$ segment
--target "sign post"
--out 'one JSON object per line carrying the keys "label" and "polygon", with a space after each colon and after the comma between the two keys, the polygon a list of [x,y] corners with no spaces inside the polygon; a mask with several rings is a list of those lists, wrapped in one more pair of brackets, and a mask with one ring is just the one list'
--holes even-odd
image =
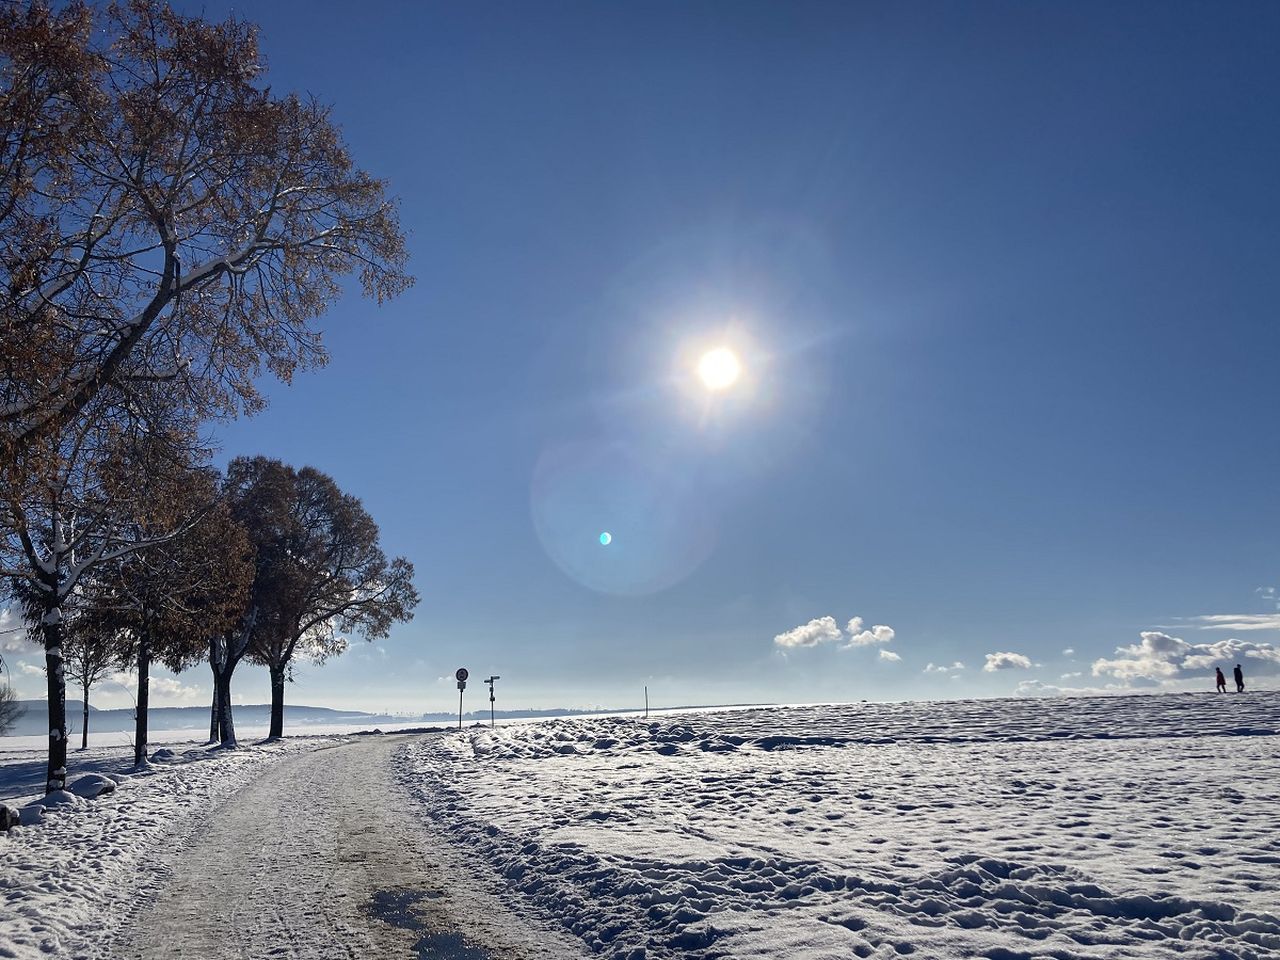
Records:
{"label": "sign post", "polygon": [[494,682],[502,678],[499,676],[492,676],[483,682],[489,685],[490,693],[489,699],[491,707],[491,729],[494,729],[494,704],[495,700],[494,689]]}
{"label": "sign post", "polygon": [[466,687],[466,682],[469,676],[469,671],[465,668],[459,668],[455,674],[459,696],[458,730],[462,730],[463,706],[463,692]]}

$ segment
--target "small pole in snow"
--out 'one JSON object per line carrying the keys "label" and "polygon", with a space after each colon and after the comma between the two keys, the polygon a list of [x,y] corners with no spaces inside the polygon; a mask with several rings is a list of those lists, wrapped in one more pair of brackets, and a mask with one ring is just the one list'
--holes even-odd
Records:
{"label": "small pole in snow", "polygon": [[645,710],[645,719],[648,719],[649,713],[649,708],[647,690],[647,684],[644,688]]}
{"label": "small pole in snow", "polygon": [[491,707],[491,729],[494,729],[494,704],[495,700],[494,687],[494,682],[500,679],[500,676],[492,676],[485,681],[484,682],[490,687],[490,694],[489,699]]}
{"label": "small pole in snow", "polygon": [[463,693],[469,673],[466,668],[459,668],[455,674],[459,695],[458,729],[462,730],[463,706]]}

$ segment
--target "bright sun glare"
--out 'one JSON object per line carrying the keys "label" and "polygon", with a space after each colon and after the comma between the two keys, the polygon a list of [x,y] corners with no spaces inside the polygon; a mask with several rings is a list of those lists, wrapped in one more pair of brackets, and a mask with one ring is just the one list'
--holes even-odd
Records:
{"label": "bright sun glare", "polygon": [[727,389],[737,381],[741,373],[741,364],[735,353],[727,347],[717,347],[704,354],[699,361],[697,368],[698,375],[708,389],[715,391]]}

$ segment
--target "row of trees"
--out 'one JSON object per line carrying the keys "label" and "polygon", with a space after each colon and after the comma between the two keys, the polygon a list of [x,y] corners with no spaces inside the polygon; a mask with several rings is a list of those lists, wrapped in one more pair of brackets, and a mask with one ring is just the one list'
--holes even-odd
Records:
{"label": "row of trees", "polygon": [[378,544],[378,528],[357,499],[341,491],[330,477],[308,466],[298,470],[276,460],[259,457],[234,459],[220,483],[210,470],[192,470],[178,478],[135,519],[142,539],[196,514],[199,518],[184,531],[97,567],[82,581],[66,631],[66,675],[81,687],[85,709],[81,734],[87,739],[89,694],[94,684],[115,667],[137,674],[135,763],[145,762],[148,742],[148,680],[154,663],[178,673],[207,658],[214,677],[210,740],[229,747],[236,744],[231,698],[231,675],[245,657],[270,670],[272,706],[269,737],[282,736],[285,683],[299,657],[315,663],[343,650],[350,634],[371,638],[386,636],[393,622],[408,620],[417,601],[412,565],[402,557],[389,562]]}
{"label": "row of trees", "polygon": [[[185,665],[199,636],[217,677],[215,711],[223,738],[233,740],[227,691],[234,666],[247,655],[264,659],[281,688],[295,654],[326,651],[355,607],[324,617],[306,613],[349,586],[355,557],[338,555],[333,577],[307,580],[297,596],[280,562],[293,557],[285,528],[306,531],[305,563],[325,548],[317,489],[324,488],[342,522],[367,530],[373,523],[323,475],[262,460],[237,461],[220,480],[208,473],[207,423],[262,407],[255,380],[264,369],[284,380],[327,359],[315,322],[337,295],[342,276],[352,274],[378,303],[411,284],[396,207],[383,184],[355,166],[325,106],[311,98],[277,94],[265,84],[254,26],[233,18],[218,23],[181,15],[155,0],[133,0],[104,7],[31,1],[0,4],[0,573],[21,601],[45,650],[50,732],[47,790],[62,789],[67,773],[66,685],[70,651],[90,637],[127,638],[128,656],[141,670],[153,661]],[[298,492],[289,509],[265,502],[291,484]],[[406,614],[413,598],[404,592],[385,616]],[[385,563],[384,577],[408,574],[407,562]]]}

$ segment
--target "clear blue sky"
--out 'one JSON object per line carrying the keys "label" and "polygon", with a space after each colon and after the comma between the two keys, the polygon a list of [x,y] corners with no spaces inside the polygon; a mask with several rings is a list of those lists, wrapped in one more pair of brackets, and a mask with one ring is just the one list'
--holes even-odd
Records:
{"label": "clear blue sky", "polygon": [[[1280,171],[1280,8],[1273,4],[368,3],[271,1],[233,7],[260,25],[274,88],[308,90],[331,102],[357,160],[400,196],[418,286],[381,310],[351,294],[323,319],[332,365],[270,392],[268,412],[219,430],[225,456],[260,452],[327,470],[380,521],[386,547],[415,561],[423,602],[413,623],[321,670],[302,668],[291,702],[448,710],[454,667],[502,674],[500,706],[637,703],[647,681],[655,703],[1005,695],[1022,683],[1101,687],[1089,664],[1158,627],[1198,645],[1231,637],[1272,644],[1277,631],[1219,632],[1187,617],[1276,612],[1256,590],[1280,582],[1278,242]],[[781,648],[773,637],[821,616],[892,626],[892,643]],[[714,399],[681,381],[698,350],[727,337],[743,356],[744,381]],[[265,674],[245,668],[235,682],[246,699],[266,699]],[[979,670],[993,651],[1026,655],[1030,669]],[[958,679],[925,666],[964,662]],[[1249,659],[1251,676],[1278,664]],[[182,678],[207,688],[207,669]],[[201,0],[210,17],[232,6]]]}

